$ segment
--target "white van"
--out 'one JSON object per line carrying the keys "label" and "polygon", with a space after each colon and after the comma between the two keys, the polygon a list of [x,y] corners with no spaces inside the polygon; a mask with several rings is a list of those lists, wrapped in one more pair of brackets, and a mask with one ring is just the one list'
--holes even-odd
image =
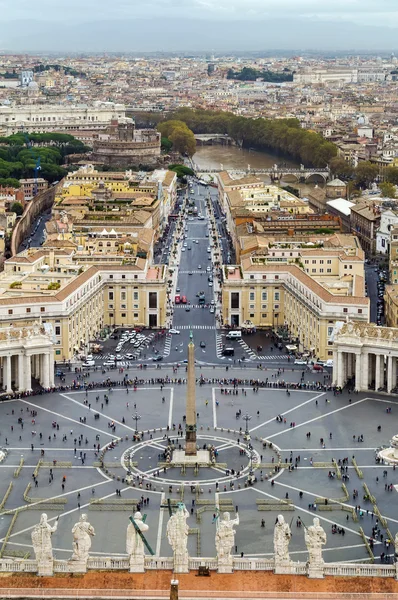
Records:
{"label": "white van", "polygon": [[240,339],[242,338],[242,334],[240,330],[236,330],[238,331],[231,331],[226,335],[226,339],[233,340]]}

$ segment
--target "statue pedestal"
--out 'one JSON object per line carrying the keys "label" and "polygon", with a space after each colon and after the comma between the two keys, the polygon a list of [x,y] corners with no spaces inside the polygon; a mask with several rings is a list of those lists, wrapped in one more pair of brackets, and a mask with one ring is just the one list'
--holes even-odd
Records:
{"label": "statue pedestal", "polygon": [[230,561],[228,560],[218,561],[218,565],[217,570],[218,573],[233,573],[233,563],[232,556]]}
{"label": "statue pedestal", "polygon": [[50,560],[46,561],[42,561],[38,562],[38,569],[37,574],[40,576],[53,576],[54,572],[53,571],[53,560]]}
{"label": "statue pedestal", "polygon": [[132,573],[141,573],[145,572],[145,559],[144,555],[137,556],[131,555],[130,558],[130,566],[129,571]]}
{"label": "statue pedestal", "polygon": [[69,571],[73,573],[86,573],[87,571],[87,561],[81,560],[70,560],[69,562],[68,560]]}
{"label": "statue pedestal", "polygon": [[209,450],[197,450],[195,454],[187,454],[185,450],[174,450],[172,456],[170,465],[184,465],[194,467],[197,465],[201,467],[206,467],[211,465],[210,454]]}
{"label": "statue pedestal", "polygon": [[316,563],[314,564],[308,564],[308,577],[311,578],[319,579],[324,578],[324,563]]}
{"label": "statue pedestal", "polygon": [[189,573],[188,559],[189,561],[188,553],[182,555],[174,554],[174,573]]}
{"label": "statue pedestal", "polygon": [[294,569],[292,564],[289,560],[285,562],[281,562],[275,563],[274,569],[274,573],[277,574],[294,574]]}

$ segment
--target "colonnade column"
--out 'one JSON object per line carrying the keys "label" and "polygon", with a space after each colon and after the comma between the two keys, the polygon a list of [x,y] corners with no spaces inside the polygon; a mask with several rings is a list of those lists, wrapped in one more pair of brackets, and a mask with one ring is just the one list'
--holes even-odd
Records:
{"label": "colonnade column", "polygon": [[24,366],[25,358],[24,354],[20,353],[18,356],[18,388],[19,392],[24,391],[25,389],[25,373]]}
{"label": "colonnade column", "polygon": [[375,380],[375,391],[377,392],[380,387],[382,387],[382,384],[384,385],[384,381],[382,382],[381,379],[381,368],[383,365],[383,377],[384,375],[384,356],[383,359],[383,363],[381,362],[381,358],[382,358],[380,354],[376,354]]}
{"label": "colonnade column", "polygon": [[54,387],[54,353],[53,349],[50,349],[49,358],[49,387]]}
{"label": "colonnade column", "polygon": [[[396,358],[393,356],[389,355],[388,357],[387,364],[387,392],[390,393],[395,386],[395,383],[393,378],[394,370],[395,372],[395,377],[396,375]],[[394,362],[395,364],[395,370],[394,367]]]}
{"label": "colonnade column", "polygon": [[343,387],[344,383],[344,359],[343,352],[339,350],[337,353],[337,372],[336,385],[339,387]]}
{"label": "colonnade column", "polygon": [[360,391],[362,387],[362,383],[361,379],[362,375],[361,366],[362,361],[361,360],[361,353],[359,353],[361,352],[355,353],[355,390]]}
{"label": "colonnade column", "polygon": [[397,385],[397,357],[393,356],[392,367],[392,389],[394,389]]}
{"label": "colonnade column", "polygon": [[5,379],[4,384],[8,393],[12,393],[11,369],[11,356],[8,355],[4,357],[5,363]]}
{"label": "colonnade column", "polygon": [[31,381],[32,376],[31,365],[31,356],[26,354],[25,359],[25,387],[26,391],[30,391],[32,390]]}
{"label": "colonnade column", "polygon": [[361,381],[360,379],[361,386],[359,386],[359,381],[356,386],[358,391],[362,391],[360,390],[367,391],[369,388],[369,355],[366,351],[361,357],[362,361],[362,366]]}
{"label": "colonnade column", "polygon": [[49,388],[50,386],[49,368],[50,362],[49,358],[50,358],[48,353],[46,353],[41,355],[42,369],[41,368],[42,374],[41,385],[45,388]]}

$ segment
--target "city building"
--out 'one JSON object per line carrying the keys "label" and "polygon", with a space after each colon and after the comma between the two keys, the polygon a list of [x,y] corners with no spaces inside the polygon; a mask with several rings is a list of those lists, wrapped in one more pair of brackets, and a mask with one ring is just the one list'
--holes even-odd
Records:
{"label": "city building", "polygon": [[21,187],[20,189],[23,193],[25,201],[30,200],[34,197],[35,193],[39,193],[46,190],[48,187],[48,181],[42,178],[33,179],[35,178],[30,178],[28,179],[21,179],[19,180]]}
{"label": "city building", "polygon": [[366,254],[373,255],[376,253],[376,232],[380,225],[380,219],[381,217],[380,208],[374,201],[360,199],[357,204],[351,207],[351,230],[353,234],[357,235],[360,240],[362,247]]}
{"label": "city building", "polygon": [[245,322],[250,321],[255,327],[277,329],[285,326],[288,330],[291,338],[295,340],[299,351],[321,359],[330,359],[333,355],[332,333],[336,322],[346,319],[368,323],[369,319],[369,299],[365,296],[364,279],[364,255],[356,237],[340,235],[340,247],[312,247],[307,244],[302,248],[282,244],[267,255],[253,255],[242,259],[239,266],[224,266],[222,290],[222,323],[238,328]]}
{"label": "city building", "polygon": [[88,353],[90,340],[97,339],[104,328],[145,326],[150,327],[164,327],[166,322],[166,274],[164,265],[151,266],[147,259],[135,257],[125,258],[110,251],[105,260],[101,254],[95,255],[90,251],[47,248],[31,248],[4,262],[4,270],[0,275],[0,328],[29,326],[39,319],[41,323],[52,327],[54,339],[54,356],[56,361],[72,359],[78,353]]}
{"label": "city building", "polygon": [[381,211],[380,218],[380,223],[378,228],[376,232],[376,252],[379,254],[388,254],[389,256],[390,250],[391,236],[391,232],[394,227],[398,226],[398,210],[387,209]]}
{"label": "city building", "polygon": [[109,102],[93,102],[92,106],[85,104],[80,105],[58,104],[46,104],[0,105],[0,134],[6,136],[17,133],[23,130],[27,132],[42,133],[54,131],[68,132],[69,130],[90,128],[91,129],[105,129],[113,119],[123,119],[125,115],[125,105]]}

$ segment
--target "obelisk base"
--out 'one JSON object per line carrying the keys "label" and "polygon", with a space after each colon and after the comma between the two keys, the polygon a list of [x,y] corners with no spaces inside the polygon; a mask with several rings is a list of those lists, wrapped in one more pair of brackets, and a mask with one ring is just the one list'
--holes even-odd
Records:
{"label": "obelisk base", "polygon": [[174,450],[172,456],[171,463],[170,461],[171,466],[179,466],[183,464],[187,466],[195,467],[196,466],[203,467],[207,467],[211,465],[210,451],[206,450],[197,450],[196,455],[191,455],[187,454],[185,450]]}

